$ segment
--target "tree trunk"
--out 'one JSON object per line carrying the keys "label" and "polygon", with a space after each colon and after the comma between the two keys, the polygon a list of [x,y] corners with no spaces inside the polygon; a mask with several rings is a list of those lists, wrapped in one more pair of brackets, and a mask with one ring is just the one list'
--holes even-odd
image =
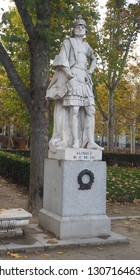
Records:
{"label": "tree trunk", "polygon": [[39,37],[38,40],[32,41],[30,42],[31,62],[31,88],[32,108],[30,112],[31,122],[31,156],[30,154],[31,159],[30,176],[29,197],[29,201],[28,205],[33,213],[36,214],[38,210],[42,208],[43,196],[43,191],[44,169],[44,159],[47,158],[48,150],[48,109],[45,100],[46,91],[49,81],[49,58],[47,40],[41,40]]}
{"label": "tree trunk", "polygon": [[34,25],[32,18],[27,8],[26,2],[30,2],[23,0],[14,0],[24,25],[26,31],[29,37],[30,60],[31,64],[30,72],[31,74],[30,84],[29,88],[25,85],[20,76],[2,43],[0,43],[0,61],[3,65],[11,82],[15,88],[19,95],[25,103],[28,109],[30,115],[31,125],[31,161],[30,176],[29,199],[29,205],[32,212],[35,213],[42,207],[43,190],[44,168],[44,158],[47,158],[48,146],[48,109],[45,102],[46,89],[47,89],[49,82],[49,68],[50,64],[49,55],[48,37],[50,10],[50,0],[36,0],[34,4],[37,11],[36,20],[37,18],[36,25]]}
{"label": "tree trunk", "polygon": [[38,210],[42,208],[43,194],[43,190],[44,168],[44,159],[47,158],[48,146],[47,129],[48,131],[48,120],[47,115],[40,111],[37,112],[33,111],[31,117],[31,146],[30,157],[31,161],[30,170],[30,178],[29,195],[28,208],[33,214],[37,214]]}
{"label": "tree trunk", "polygon": [[131,154],[135,154],[135,140],[136,134],[135,129],[136,131],[135,123],[133,123],[130,127],[131,142],[130,149]]}
{"label": "tree trunk", "polygon": [[107,149],[109,153],[113,152],[114,146],[114,140],[113,142],[114,134],[114,92],[110,90],[109,95],[109,99],[108,114],[108,138]]}

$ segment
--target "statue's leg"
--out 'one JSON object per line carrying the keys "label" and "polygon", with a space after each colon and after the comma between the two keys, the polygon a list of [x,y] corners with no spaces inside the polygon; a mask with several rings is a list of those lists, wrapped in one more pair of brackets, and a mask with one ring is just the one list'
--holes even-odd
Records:
{"label": "statue's leg", "polygon": [[85,107],[86,114],[85,125],[85,126],[87,130],[88,136],[88,145],[92,145],[90,144],[94,143],[94,137],[95,121],[95,107],[93,106],[89,106]]}
{"label": "statue's leg", "polygon": [[78,131],[78,118],[79,106],[71,106],[70,110],[71,118],[70,117],[71,121],[71,128],[73,139],[73,148],[79,148],[79,144]]}
{"label": "statue's leg", "polygon": [[89,107],[85,107],[86,113],[86,120],[85,124],[88,132],[88,143],[87,148],[92,149],[101,150],[105,149],[101,147],[95,143],[94,138],[95,122],[95,107],[93,106],[87,106]]}

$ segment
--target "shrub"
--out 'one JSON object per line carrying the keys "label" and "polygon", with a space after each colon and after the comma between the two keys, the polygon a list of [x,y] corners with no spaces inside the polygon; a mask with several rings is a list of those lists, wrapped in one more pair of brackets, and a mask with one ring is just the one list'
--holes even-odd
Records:
{"label": "shrub", "polygon": [[[131,202],[135,199],[140,199],[140,167],[139,161],[140,155],[128,155],[125,157],[119,154],[104,154],[103,159],[107,158],[107,164],[115,166],[107,166],[107,199],[112,201],[125,202]],[[30,161],[28,158],[22,157],[17,154],[12,154],[9,152],[0,151],[0,175],[11,179],[20,184],[25,186],[29,186]],[[119,165],[120,166],[116,166],[116,164]],[[139,167],[134,167],[135,165]],[[125,160],[128,159],[128,162]],[[133,167],[128,166],[134,166]]]}
{"label": "shrub", "polygon": [[17,183],[21,184],[25,186],[29,186],[29,182],[30,164],[30,160],[27,158],[22,157],[18,155],[0,151],[0,175],[5,177],[11,179]]}
{"label": "shrub", "polygon": [[111,153],[103,153],[103,160],[106,161],[106,162],[108,166],[112,166],[116,165],[119,166],[136,167],[140,167],[140,155],[136,154],[127,154]]}
{"label": "shrub", "polygon": [[23,157],[31,158],[30,157],[30,151],[28,150],[19,150],[9,149],[5,149],[2,151],[6,152],[19,155]]}

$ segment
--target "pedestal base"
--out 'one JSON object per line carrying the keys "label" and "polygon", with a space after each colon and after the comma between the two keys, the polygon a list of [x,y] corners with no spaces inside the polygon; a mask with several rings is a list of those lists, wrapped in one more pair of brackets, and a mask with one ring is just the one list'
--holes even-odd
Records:
{"label": "pedestal base", "polygon": [[39,225],[45,229],[54,233],[55,236],[60,239],[89,238],[101,236],[110,236],[110,221],[106,214],[106,163],[101,161],[69,161],[49,159],[45,161],[44,190],[44,196],[43,209],[40,210],[39,215]]}
{"label": "pedestal base", "polygon": [[108,237],[110,234],[110,220],[106,215],[80,216],[74,216],[64,217],[60,216],[48,211],[45,209],[41,209],[40,213],[39,214],[39,220],[40,224],[43,228],[52,232],[55,234],[56,238],[63,239],[87,238],[96,237],[103,237],[101,236]]}

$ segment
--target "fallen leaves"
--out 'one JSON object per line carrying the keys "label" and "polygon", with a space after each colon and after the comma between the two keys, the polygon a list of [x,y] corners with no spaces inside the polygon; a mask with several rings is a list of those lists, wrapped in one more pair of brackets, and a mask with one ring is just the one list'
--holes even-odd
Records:
{"label": "fallen leaves", "polygon": [[0,214],[4,212],[6,210],[4,209],[0,209]]}
{"label": "fallen leaves", "polygon": [[96,248],[100,251],[103,251],[105,249],[102,247],[98,247]]}
{"label": "fallen leaves", "polygon": [[115,202],[117,201],[120,202],[130,202],[135,201],[136,204],[138,204],[140,200],[140,175],[139,168],[122,167],[118,167],[114,166],[115,167],[108,166],[107,171],[107,200]]}
{"label": "fallen leaves", "polygon": [[113,209],[113,213],[118,214],[120,214],[120,211],[117,209]]}
{"label": "fallen leaves", "polygon": [[13,253],[9,251],[8,250],[7,255],[16,259],[19,259],[23,257],[17,253]]}
{"label": "fallen leaves", "polygon": [[140,199],[136,198],[138,199],[135,198],[133,201],[133,203],[138,205],[139,203],[140,205]]}
{"label": "fallen leaves", "polygon": [[122,222],[126,225],[130,225],[131,223],[131,221],[129,220],[125,220]]}
{"label": "fallen leaves", "polygon": [[43,259],[50,259],[48,258],[52,255],[48,254],[44,254],[43,257]]}

